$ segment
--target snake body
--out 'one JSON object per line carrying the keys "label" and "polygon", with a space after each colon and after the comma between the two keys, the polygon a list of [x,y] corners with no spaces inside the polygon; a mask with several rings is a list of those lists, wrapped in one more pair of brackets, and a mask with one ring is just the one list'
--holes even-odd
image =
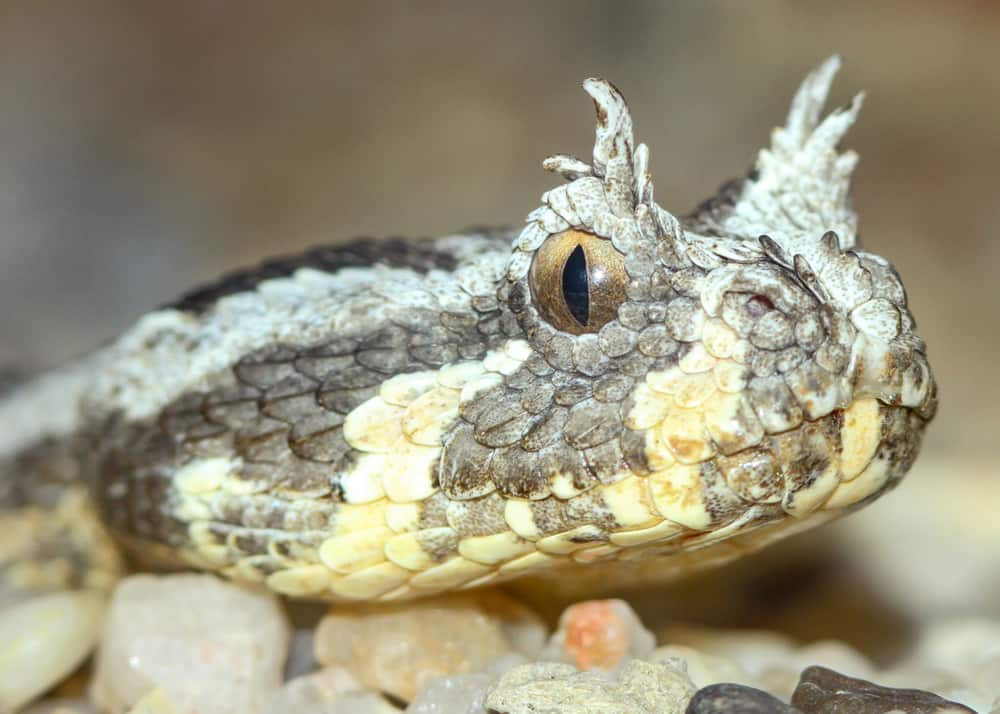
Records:
{"label": "snake body", "polygon": [[678,573],[735,556],[868,503],[895,485],[911,466],[936,404],[936,388],[898,276],[887,260],[859,248],[847,187],[857,156],[836,146],[859,112],[860,100],[819,120],[838,61],[834,57],[805,79],[788,116],[748,177],[731,183],[687,218],[677,218],[654,202],[647,146],[635,143],[629,110],[619,91],[602,79],[584,82],[599,115],[592,162],[556,155],[544,164],[568,181],[545,194],[521,231],[474,231],[429,241],[366,240],[320,249],[228,276],[142,318],[118,340],[79,363],[23,383],[0,398],[0,579],[11,589],[106,585],[119,573],[118,545],[144,565],[206,569],[294,596],[370,601],[408,598],[540,574],[561,579],[657,568]]}

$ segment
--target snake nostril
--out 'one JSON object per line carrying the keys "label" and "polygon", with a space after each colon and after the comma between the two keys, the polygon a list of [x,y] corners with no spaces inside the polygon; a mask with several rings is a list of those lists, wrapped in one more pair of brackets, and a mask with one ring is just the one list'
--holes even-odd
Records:
{"label": "snake nostril", "polygon": [[767,296],[760,294],[754,294],[747,302],[747,310],[753,318],[758,318],[775,308],[774,303]]}

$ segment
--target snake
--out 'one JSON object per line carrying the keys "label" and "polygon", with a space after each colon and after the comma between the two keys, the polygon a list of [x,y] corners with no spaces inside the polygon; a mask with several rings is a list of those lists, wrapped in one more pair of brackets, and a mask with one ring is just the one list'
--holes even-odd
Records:
{"label": "snake", "polygon": [[598,115],[591,160],[552,155],[542,165],[562,178],[518,229],[474,229],[432,240],[364,239],[316,248],[227,275],[143,316],[121,336],[74,362],[30,378],[5,380],[0,405],[0,593],[110,587],[129,568],[208,571],[292,597],[365,603],[403,600],[533,577],[554,583],[647,581],[742,557],[769,543],[857,510],[892,489],[910,469],[937,406],[937,388],[898,273],[885,258],[861,248],[849,188],[858,155],[838,146],[860,111],[863,95],[824,116],[824,104],[840,60],[835,55],[807,76],[753,168],[685,216],[674,215],[655,202],[647,145],[635,142],[631,113],[619,89],[601,78],[583,82]]}

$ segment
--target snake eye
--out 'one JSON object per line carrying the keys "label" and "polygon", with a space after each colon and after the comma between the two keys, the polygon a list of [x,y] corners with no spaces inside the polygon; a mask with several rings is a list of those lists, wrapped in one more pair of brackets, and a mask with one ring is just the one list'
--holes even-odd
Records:
{"label": "snake eye", "polygon": [[611,241],[583,231],[569,230],[548,237],[535,254],[529,274],[529,281],[533,301],[543,318],[556,329],[573,334],[597,332],[602,326],[616,317],[619,305],[625,300],[627,280],[623,255],[614,248]]}

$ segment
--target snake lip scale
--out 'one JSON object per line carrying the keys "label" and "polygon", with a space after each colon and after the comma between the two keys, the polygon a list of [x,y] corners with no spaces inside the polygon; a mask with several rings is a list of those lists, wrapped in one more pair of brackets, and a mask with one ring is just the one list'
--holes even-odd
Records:
{"label": "snake lip scale", "polygon": [[561,587],[612,586],[666,577],[730,559],[869,503],[894,486],[912,465],[938,400],[923,341],[916,334],[901,279],[888,260],[860,248],[848,193],[857,154],[837,147],[860,111],[862,96],[823,117],[821,110],[840,60],[834,56],[808,75],[749,175],[729,183],[687,217],[677,217],[655,202],[648,147],[634,139],[632,118],[622,94],[604,79],[583,82],[598,111],[592,159],[553,155],[543,165],[566,181],[545,193],[521,231],[477,230],[427,241],[368,239],[309,251],[227,276],[143,317],[117,340],[82,360],[7,389],[0,404],[0,591],[110,586],[123,572],[121,548],[141,567],[195,568],[258,583],[286,595],[333,600],[394,601],[524,577]]}

